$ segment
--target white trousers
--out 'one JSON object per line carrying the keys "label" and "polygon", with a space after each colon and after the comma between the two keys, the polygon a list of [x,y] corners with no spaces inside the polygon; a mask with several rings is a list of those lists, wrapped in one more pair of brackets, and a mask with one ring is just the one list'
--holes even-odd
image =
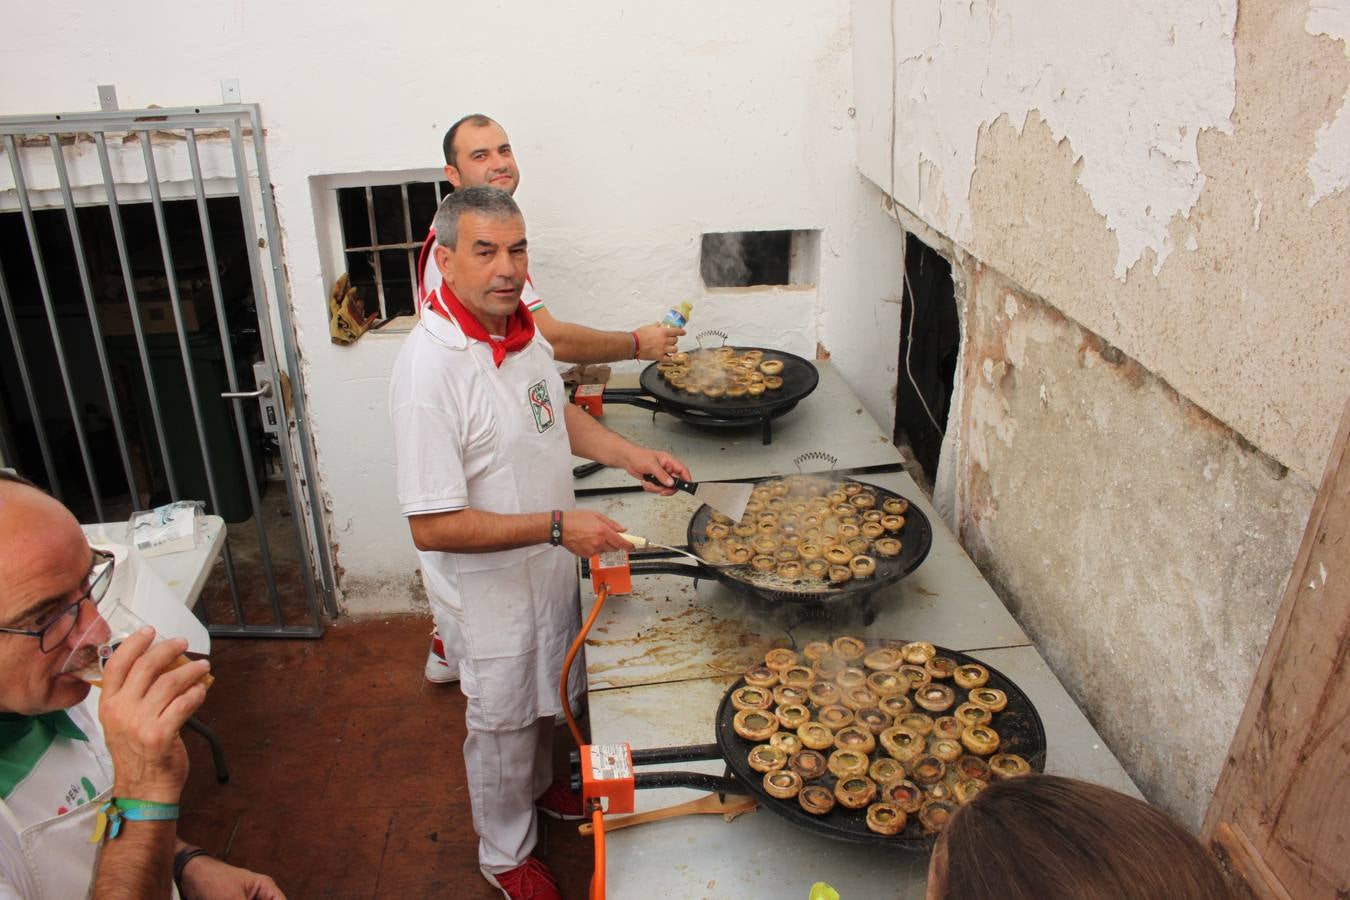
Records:
{"label": "white trousers", "polygon": [[481,731],[469,726],[464,747],[467,781],[475,830],[479,837],[479,863],[484,871],[497,874],[520,866],[534,849],[537,839],[537,814],[534,800],[547,790],[553,779],[552,758],[553,717],[545,717],[522,729],[511,731]]}

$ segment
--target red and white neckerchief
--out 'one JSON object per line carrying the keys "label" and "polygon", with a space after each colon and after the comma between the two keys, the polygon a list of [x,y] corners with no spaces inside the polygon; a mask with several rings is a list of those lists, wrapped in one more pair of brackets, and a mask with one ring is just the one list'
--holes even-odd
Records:
{"label": "red and white neckerchief", "polygon": [[468,338],[487,343],[490,348],[495,366],[500,367],[508,353],[519,351],[529,344],[535,333],[534,320],[524,303],[519,301],[516,308],[507,319],[505,338],[494,338],[472,312],[468,310],[446,284],[442,283],[439,289],[430,299],[429,309],[457,325]]}

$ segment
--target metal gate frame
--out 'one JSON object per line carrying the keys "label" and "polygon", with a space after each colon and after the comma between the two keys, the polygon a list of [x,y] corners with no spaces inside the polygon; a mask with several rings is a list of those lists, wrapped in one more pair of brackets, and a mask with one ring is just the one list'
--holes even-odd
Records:
{"label": "metal gate frame", "polygon": [[[215,309],[225,343],[229,337],[196,136],[201,130],[228,131],[264,361],[272,386],[280,387],[277,339],[270,316],[275,312],[281,325],[280,346],[292,390],[291,421],[278,442],[298,543],[309,564],[303,578],[311,621],[303,625],[284,625],[260,509],[260,501],[240,403],[263,392],[242,392],[229,348],[225,347],[225,364],[235,423],[248,476],[250,501],[265,563],[274,624],[245,624],[226,537],[224,556],[236,620],[230,625],[209,623],[210,633],[222,636],[279,637],[318,637],[323,631],[322,613],[336,619],[332,564],[325,536],[327,532],[307,419],[303,375],[298,358],[280,243],[280,231],[267,160],[259,104],[227,104],[159,109],[86,111],[74,113],[0,117],[0,134],[14,180],[66,397],[72,408],[73,426],[99,518],[103,518],[96,475],[75,401],[17,145],[17,137],[45,136],[50,146],[75,250],[74,254],[127,481],[134,495],[136,484],[98,322],[88,268],[76,218],[76,205],[60,143],[61,135],[92,134],[95,140],[136,342],[151,399],[150,408],[171,492],[177,496],[157,394],[154,387],[106,141],[107,132],[139,135],[176,329],[199,442],[206,444],[192,371],[150,132],[171,130],[184,132]],[[0,303],[13,339],[24,392],[37,424],[40,420],[4,272],[0,266]],[[243,128],[250,130],[273,292],[270,300],[262,271]],[[55,491],[60,489],[43,427],[36,428],[43,460]],[[214,478],[204,452],[203,463],[213,504],[218,506]],[[297,479],[303,480],[307,504],[301,503]]]}

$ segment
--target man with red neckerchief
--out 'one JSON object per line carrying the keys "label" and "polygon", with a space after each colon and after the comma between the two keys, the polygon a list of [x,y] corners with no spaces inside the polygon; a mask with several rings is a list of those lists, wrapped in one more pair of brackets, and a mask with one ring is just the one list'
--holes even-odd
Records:
{"label": "man with red neckerchief", "polygon": [[[527,273],[520,297],[535,320],[536,328],[552,346],[556,360],[568,363],[603,363],[629,359],[658,360],[675,351],[684,330],[656,324],[642,325],[632,332],[601,330],[557,319],[549,312]],[[478,186],[496,187],[514,195],[521,178],[513,148],[502,126],[487,116],[473,113],[456,121],[447,131],[442,142],[446,178],[456,190]],[[448,683],[459,679],[458,657],[454,649],[461,642],[457,633],[439,628],[434,631],[424,670],[426,678],[433,683]],[[442,279],[434,257],[436,232],[433,224],[424,243],[418,268],[419,292],[425,306],[435,304]]]}
{"label": "man with red neckerchief", "polygon": [[[529,263],[524,221],[511,196],[495,187],[460,190],[445,199],[437,213],[435,259],[443,280],[434,302],[405,342],[391,376],[390,407],[395,433],[399,503],[410,527],[436,622],[461,641],[461,688],[466,697],[465,772],[483,875],[508,897],[558,898],[557,886],[543,864],[529,855],[537,836],[536,799],[561,792],[551,775],[551,745],[563,657],[580,626],[575,557],[628,548],[621,525],[594,511],[575,508],[570,469],[573,453],[669,484],[673,475],[689,479],[686,466],[667,454],[639,447],[605,428],[566,399],[550,348],[520,298]],[[663,495],[674,491],[642,481],[644,488]],[[581,667],[575,667],[572,694],[581,687]]]}

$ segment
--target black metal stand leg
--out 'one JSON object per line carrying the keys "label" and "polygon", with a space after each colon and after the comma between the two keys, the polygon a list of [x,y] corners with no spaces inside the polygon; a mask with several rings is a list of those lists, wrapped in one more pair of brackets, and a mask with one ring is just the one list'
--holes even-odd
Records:
{"label": "black metal stand leg", "polygon": [[766,415],[762,419],[762,444],[767,445],[771,444],[772,438],[772,418]]}
{"label": "black metal stand leg", "polygon": [[201,735],[207,742],[211,752],[218,783],[223,784],[229,781],[229,774],[223,749],[217,736],[210,728],[196,718],[189,718],[186,723],[187,727]]}

